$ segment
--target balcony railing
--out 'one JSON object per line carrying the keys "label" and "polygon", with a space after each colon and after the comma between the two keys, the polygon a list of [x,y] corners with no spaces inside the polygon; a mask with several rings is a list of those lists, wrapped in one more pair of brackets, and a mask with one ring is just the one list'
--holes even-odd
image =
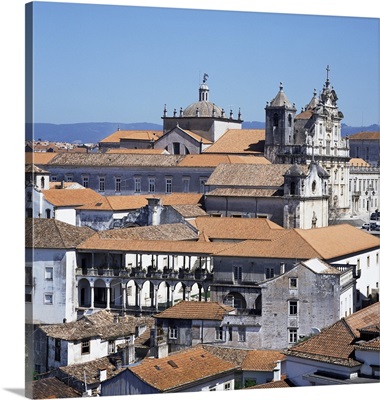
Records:
{"label": "balcony railing", "polygon": [[139,267],[125,268],[110,268],[99,267],[95,268],[77,268],[76,271],[77,276],[107,277],[131,278],[170,279],[197,280],[195,281],[212,280],[213,274],[203,269],[198,269],[194,271],[190,271],[184,268],[177,270],[165,268],[161,270],[152,267],[144,268]]}

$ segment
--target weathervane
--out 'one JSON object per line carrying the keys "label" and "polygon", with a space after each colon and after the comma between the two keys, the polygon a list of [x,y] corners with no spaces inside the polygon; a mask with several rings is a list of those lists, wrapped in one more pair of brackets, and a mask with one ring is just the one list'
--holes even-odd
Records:
{"label": "weathervane", "polygon": [[208,78],[208,74],[206,73],[204,73],[203,79],[203,83],[205,83],[206,82]]}

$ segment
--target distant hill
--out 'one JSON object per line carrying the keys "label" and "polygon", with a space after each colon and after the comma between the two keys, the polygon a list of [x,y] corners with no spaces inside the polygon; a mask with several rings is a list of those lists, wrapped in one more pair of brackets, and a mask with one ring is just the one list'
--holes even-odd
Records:
{"label": "distant hill", "polygon": [[99,123],[83,123],[63,124],[35,123],[32,130],[32,124],[27,124],[26,129],[26,140],[37,140],[39,139],[54,142],[85,143],[96,143],[118,130],[155,130],[160,131],[162,130],[162,126],[158,124],[148,123],[117,123],[103,122]]}
{"label": "distant hill", "polygon": [[[27,124],[26,129],[26,140],[39,139],[54,142],[62,141],[72,143],[96,143],[115,132],[119,129],[124,130],[151,130],[162,131],[162,125],[151,123],[142,122],[132,123],[122,123],[103,122],[99,123],[87,123],[57,124],[43,123]],[[342,135],[345,136],[364,131],[380,131],[380,126],[376,124],[364,127],[352,127],[342,123]],[[265,129],[265,123],[257,121],[247,121],[242,124],[243,129]]]}

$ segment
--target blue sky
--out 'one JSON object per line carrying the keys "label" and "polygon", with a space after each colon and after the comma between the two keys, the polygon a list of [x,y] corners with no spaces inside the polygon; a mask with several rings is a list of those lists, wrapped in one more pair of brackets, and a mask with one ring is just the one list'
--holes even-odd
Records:
{"label": "blue sky", "polygon": [[342,121],[349,125],[358,126],[379,123],[379,19],[369,17],[290,14],[268,12],[183,9],[166,7],[128,6],[122,2],[118,5],[84,4],[49,2],[34,2],[34,122],[65,123],[88,122],[147,122],[160,123],[165,103],[169,114],[198,100],[198,86],[205,72],[209,75],[210,100],[228,111],[232,108],[236,117],[239,106],[245,121],[265,121],[265,104],[276,95],[281,81],[290,101],[295,103],[298,111],[310,101],[314,90],[321,91],[326,78],[326,66],[330,65],[330,80],[338,95],[338,105],[345,117]]}

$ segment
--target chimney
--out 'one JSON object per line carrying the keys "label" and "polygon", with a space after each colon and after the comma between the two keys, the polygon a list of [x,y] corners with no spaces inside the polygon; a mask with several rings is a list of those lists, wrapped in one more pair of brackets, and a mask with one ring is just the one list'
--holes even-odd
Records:
{"label": "chimney", "polygon": [[114,319],[113,319],[115,324],[119,323],[119,316],[118,315],[114,315]]}
{"label": "chimney", "polygon": [[160,225],[162,207],[160,198],[147,198],[148,202],[148,225],[157,226],[155,225]]}
{"label": "chimney", "polygon": [[277,381],[281,380],[281,362],[282,361],[278,360],[276,361],[276,365],[273,371],[273,381]]}
{"label": "chimney", "polygon": [[280,273],[281,275],[285,273],[285,264],[286,263],[282,262],[280,264]]}
{"label": "chimney", "polygon": [[107,370],[105,369],[103,370],[99,369],[99,381],[102,382],[106,380],[107,378]]}

